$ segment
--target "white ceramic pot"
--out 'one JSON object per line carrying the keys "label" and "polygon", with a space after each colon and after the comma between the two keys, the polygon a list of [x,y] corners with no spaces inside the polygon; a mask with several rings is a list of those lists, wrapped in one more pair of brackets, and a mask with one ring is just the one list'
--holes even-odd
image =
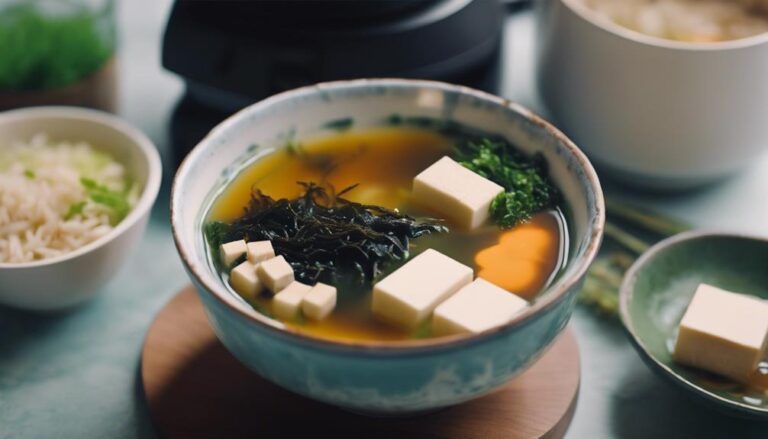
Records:
{"label": "white ceramic pot", "polygon": [[768,34],[732,41],[713,43],[691,43],[671,41],[645,35],[626,29],[594,14],[578,0],[539,0],[538,5],[538,50],[537,71],[540,91],[545,104],[558,125],[581,146],[597,166],[632,184],[660,188],[684,188],[699,185],[734,173],[768,149]]}
{"label": "white ceramic pot", "polygon": [[106,235],[72,252],[53,258],[26,263],[0,263],[0,304],[35,310],[51,310],[72,306],[92,296],[113,276],[133,252],[143,235],[151,209],[159,191],[162,169],[159,155],[154,145],[144,134],[117,118],[103,112],[72,107],[37,107],[0,113],[0,147],[7,142],[28,138],[38,133],[45,133],[53,140],[87,141],[97,148],[109,153],[126,166],[131,176],[143,189],[138,202],[128,216]]}

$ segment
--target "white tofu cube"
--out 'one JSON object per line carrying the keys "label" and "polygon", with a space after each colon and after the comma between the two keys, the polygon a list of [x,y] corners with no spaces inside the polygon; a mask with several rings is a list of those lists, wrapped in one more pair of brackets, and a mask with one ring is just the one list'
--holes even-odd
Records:
{"label": "white tofu cube", "polygon": [[321,283],[317,283],[304,298],[302,302],[302,310],[304,315],[308,318],[315,320],[321,320],[325,318],[332,312],[335,307],[337,299],[337,290],[335,287]]}
{"label": "white tofu cube", "polygon": [[275,257],[275,252],[272,245],[270,241],[267,240],[263,241],[256,241],[247,243],[247,256],[249,261],[256,264]]}
{"label": "white tofu cube", "polygon": [[300,309],[303,300],[313,287],[294,280],[287,286],[274,296],[273,303],[273,311],[276,316],[282,319],[290,319],[294,318]]}
{"label": "white tofu cube", "polygon": [[508,323],[517,314],[528,306],[527,301],[483,279],[479,278],[463,288],[435,308],[432,319],[432,327],[434,335],[467,334],[475,334]]}
{"label": "white tofu cube", "polygon": [[230,284],[237,293],[246,299],[254,299],[263,289],[263,285],[256,273],[256,266],[248,261],[244,261],[235,268],[231,270],[229,280]]}
{"label": "white tofu cube", "polygon": [[433,249],[428,249],[414,258],[379,282],[374,286],[372,302],[372,313],[383,320],[406,329],[411,329],[430,316],[432,312],[438,304],[472,281],[473,273],[472,269]]}
{"label": "white tofu cube", "polygon": [[488,219],[491,202],[500,193],[504,191],[503,187],[473,172],[446,156],[442,158],[414,178],[412,195],[416,203],[436,212],[462,229],[471,230],[481,225]]}
{"label": "white tofu cube", "polygon": [[278,292],[294,281],[294,273],[292,268],[282,256],[278,256],[262,262],[257,267],[256,271],[259,278],[268,290],[274,293]]}
{"label": "white tofu cube", "polygon": [[748,381],[763,357],[768,337],[768,303],[756,298],[727,291],[705,284],[700,284],[681,321],[673,358],[678,363],[706,370],[742,382]]}
{"label": "white tofu cube", "polygon": [[220,256],[221,260],[226,267],[230,267],[234,262],[246,253],[247,249],[246,244],[244,240],[237,240],[239,241],[234,241],[223,244],[220,247]]}

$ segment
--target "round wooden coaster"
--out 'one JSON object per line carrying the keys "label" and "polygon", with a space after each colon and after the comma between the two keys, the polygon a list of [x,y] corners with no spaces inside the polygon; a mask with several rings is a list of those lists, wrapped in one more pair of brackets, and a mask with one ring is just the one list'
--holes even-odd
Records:
{"label": "round wooden coaster", "polygon": [[240,437],[279,438],[315,435],[322,437],[345,437],[492,438],[561,438],[567,429],[575,409],[580,377],[578,345],[569,328],[535,365],[500,390],[476,400],[427,415],[393,419],[373,418],[354,414],[296,395],[270,383],[244,367],[219,342],[210,327],[196,293],[189,286],[163,308],[154,321],[145,340],[141,364],[144,392],[156,428],[163,437],[182,438]]}

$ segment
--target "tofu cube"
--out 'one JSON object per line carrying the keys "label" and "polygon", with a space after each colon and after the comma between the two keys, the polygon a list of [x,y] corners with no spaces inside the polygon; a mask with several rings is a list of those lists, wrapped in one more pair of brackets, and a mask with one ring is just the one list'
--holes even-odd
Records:
{"label": "tofu cube", "polygon": [[412,329],[431,315],[432,311],[443,301],[472,281],[473,273],[472,269],[433,249],[428,249],[414,258],[382,280],[374,285],[372,301],[372,312],[382,320],[405,329]]}
{"label": "tofu cube", "polygon": [[442,303],[435,309],[432,319],[432,325],[433,333],[437,335],[464,334],[475,334],[508,323],[517,314],[528,306],[527,301],[483,279],[479,278],[464,287]]}
{"label": "tofu cube", "polygon": [[263,284],[259,279],[256,273],[257,267],[248,261],[244,261],[235,268],[231,270],[229,280],[230,284],[237,293],[246,299],[253,299],[263,291]]}
{"label": "tofu cube", "polygon": [[742,382],[747,382],[755,371],[764,354],[768,333],[768,303],[756,298],[727,291],[705,284],[700,284],[682,319],[673,355],[674,360],[681,364],[702,369]]}
{"label": "tofu cube", "polygon": [[292,267],[287,262],[283,256],[278,256],[262,262],[257,267],[256,272],[259,278],[266,288],[274,294],[286,287],[294,280],[294,275]]}
{"label": "tofu cube", "polygon": [[276,316],[282,319],[292,319],[297,315],[301,307],[303,300],[313,287],[294,280],[287,286],[274,296],[273,303],[273,311]]}
{"label": "tofu cube", "polygon": [[246,253],[247,249],[246,244],[244,240],[239,240],[222,244],[220,247],[220,258],[223,263],[226,267],[230,267],[236,260]]}
{"label": "tofu cube", "polygon": [[275,253],[272,245],[270,241],[267,240],[263,241],[256,241],[247,243],[247,256],[249,261],[256,264],[275,257]]}
{"label": "tofu cube", "polygon": [[315,320],[321,320],[325,318],[332,312],[335,307],[337,299],[337,290],[335,287],[321,283],[317,283],[304,298],[302,302],[302,310],[304,315],[308,318]]}
{"label": "tofu cube", "polygon": [[412,195],[416,203],[436,212],[462,229],[471,230],[481,225],[488,219],[491,202],[498,194],[504,191],[503,187],[473,172],[446,156],[442,158],[414,178]]}

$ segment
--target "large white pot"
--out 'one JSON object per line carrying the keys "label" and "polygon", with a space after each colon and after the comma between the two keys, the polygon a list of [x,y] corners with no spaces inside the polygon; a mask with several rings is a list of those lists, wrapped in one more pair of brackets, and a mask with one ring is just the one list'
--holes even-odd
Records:
{"label": "large white pot", "polygon": [[747,164],[768,148],[768,34],[732,41],[713,43],[690,43],[671,41],[644,35],[624,28],[596,15],[577,0],[539,0],[538,5],[538,55],[537,66],[540,91],[545,104],[560,127],[579,144],[599,167],[632,184],[662,188],[683,188],[702,184],[733,173]]}

